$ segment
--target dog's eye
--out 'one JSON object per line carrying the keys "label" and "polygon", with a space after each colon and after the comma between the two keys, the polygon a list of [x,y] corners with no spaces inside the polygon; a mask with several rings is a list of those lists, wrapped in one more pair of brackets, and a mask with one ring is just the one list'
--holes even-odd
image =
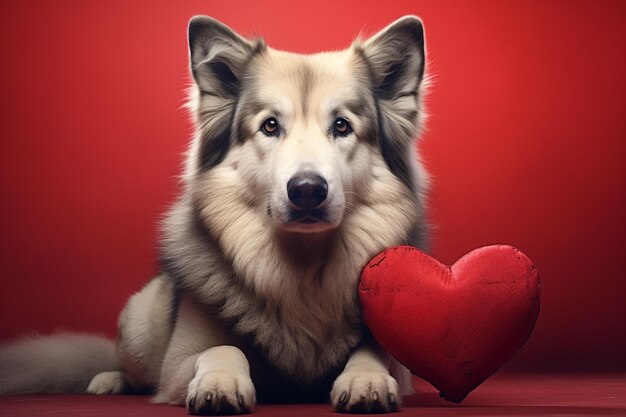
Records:
{"label": "dog's eye", "polygon": [[260,130],[267,136],[278,136],[280,133],[280,126],[276,118],[272,117],[266,119],[263,123]]}
{"label": "dog's eye", "polygon": [[353,131],[351,126],[349,122],[343,117],[339,117],[334,121],[332,129],[334,137],[344,137],[348,135]]}

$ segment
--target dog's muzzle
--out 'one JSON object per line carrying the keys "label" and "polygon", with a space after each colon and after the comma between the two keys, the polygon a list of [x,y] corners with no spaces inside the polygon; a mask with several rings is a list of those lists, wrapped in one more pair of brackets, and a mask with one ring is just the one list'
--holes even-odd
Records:
{"label": "dog's muzzle", "polygon": [[319,207],[326,200],[328,193],[328,182],[319,175],[307,174],[295,176],[288,181],[287,186],[287,191],[290,202],[298,209],[309,211]]}
{"label": "dog's muzzle", "polygon": [[287,184],[287,194],[292,207],[291,212],[290,221],[301,223],[314,223],[323,222],[328,221],[326,211],[323,207],[328,195],[328,183],[324,178],[319,175],[308,173],[299,174],[290,179]]}

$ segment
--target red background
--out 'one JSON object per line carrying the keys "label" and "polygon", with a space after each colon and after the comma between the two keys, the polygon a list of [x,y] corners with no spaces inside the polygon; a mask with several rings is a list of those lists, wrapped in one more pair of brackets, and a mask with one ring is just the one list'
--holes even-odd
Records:
{"label": "red background", "polygon": [[430,72],[435,77],[427,103],[431,116],[421,147],[426,165],[433,174],[434,188],[430,203],[434,230],[433,254],[448,263],[473,248],[492,243],[515,244],[536,262],[542,279],[542,311],[531,339],[510,366],[515,369],[626,369],[625,168],[626,118],[626,1],[554,1],[546,2],[458,1],[359,1],[333,2],[253,1],[245,2],[65,1],[1,2],[0,7],[0,193],[0,340],[31,331],[51,331],[57,328],[115,333],[116,317],[126,298],[157,271],[155,243],[159,218],[178,193],[177,176],[191,129],[183,105],[188,78],[185,28],[191,14],[210,14],[245,34],[261,33],[273,47],[301,52],[344,48],[360,30],[370,34],[405,13],[419,14],[425,22]]}

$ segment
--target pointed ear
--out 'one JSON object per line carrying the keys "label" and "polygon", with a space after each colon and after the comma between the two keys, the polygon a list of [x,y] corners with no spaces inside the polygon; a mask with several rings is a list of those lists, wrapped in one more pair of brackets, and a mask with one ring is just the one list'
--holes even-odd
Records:
{"label": "pointed ear", "polygon": [[252,42],[242,37],[220,22],[208,16],[195,16],[189,21],[188,34],[190,61],[193,77],[201,92],[224,97],[231,97],[237,94],[240,80],[246,65],[251,55],[265,44],[261,41]]}
{"label": "pointed ear", "polygon": [[353,48],[364,58],[370,69],[370,75],[379,113],[379,122],[378,141],[383,156],[391,171],[410,188],[414,188],[413,164],[409,158],[414,158],[414,149],[410,146],[419,131],[421,105],[420,88],[424,74],[424,34],[421,20],[414,16],[405,16],[394,22],[362,44],[357,42]]}
{"label": "pointed ear", "polygon": [[415,16],[406,16],[397,20],[369,39],[363,45],[363,52],[371,67],[374,87],[380,98],[389,99],[404,95],[417,94],[424,72],[424,33],[421,20]]}
{"label": "pointed ear", "polygon": [[247,65],[252,56],[265,49],[265,44],[261,39],[254,41],[247,40],[217,20],[206,16],[195,16],[189,21],[188,36],[191,71],[200,94],[193,91],[189,105],[196,118],[198,129],[198,137],[193,143],[189,157],[189,166],[195,169],[208,170],[220,163],[224,158],[231,144],[231,124],[240,88],[240,84]]}

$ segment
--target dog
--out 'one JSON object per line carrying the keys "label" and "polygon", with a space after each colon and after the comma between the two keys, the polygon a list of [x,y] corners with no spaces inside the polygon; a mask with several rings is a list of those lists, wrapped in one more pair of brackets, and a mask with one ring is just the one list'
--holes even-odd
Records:
{"label": "dog", "polygon": [[0,351],[0,393],[55,392],[84,392],[101,395],[151,391],[156,402],[183,405],[193,414],[226,414],[250,412],[258,401],[329,401],[340,412],[385,412],[397,410],[410,385],[409,372],[378,346],[362,321],[357,293],[360,272],[371,258],[389,246],[408,244],[423,248],[429,231],[424,207],[429,178],[420,163],[415,144],[424,120],[423,99],[426,86],[424,33],[421,21],[415,16],[404,16],[368,39],[358,39],[344,51],[302,55],[272,49],[261,39],[247,39],[213,18],[198,15],[190,20],[188,34],[192,86],[189,107],[196,127],[182,175],[183,191],[163,221],[160,245],[162,272],[131,297],[120,316],[118,343],[87,335],[56,335],[9,344]]}

